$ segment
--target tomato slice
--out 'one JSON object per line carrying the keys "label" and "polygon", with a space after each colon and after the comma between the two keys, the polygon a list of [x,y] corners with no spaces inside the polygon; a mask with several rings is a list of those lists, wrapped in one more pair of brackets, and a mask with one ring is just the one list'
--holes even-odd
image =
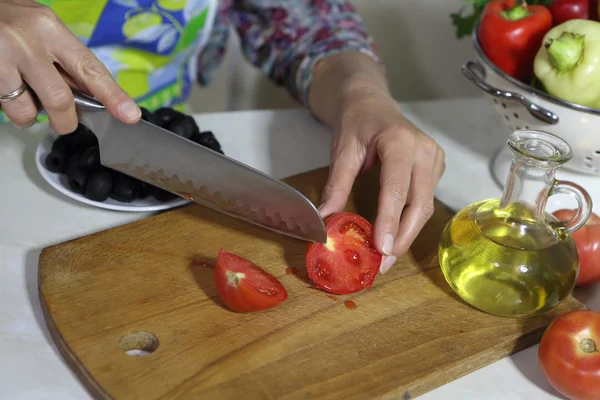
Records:
{"label": "tomato slice", "polygon": [[373,226],[366,220],[357,214],[346,212],[331,215],[325,219],[327,238],[327,244],[315,243],[308,244],[306,255],[306,265],[309,278],[314,282],[317,288],[336,294],[350,294],[371,287],[377,275],[383,257],[374,246],[373,239]]}
{"label": "tomato slice", "polygon": [[288,296],[286,290],[279,280],[248,260],[224,250],[220,249],[218,254],[214,277],[217,290],[224,303],[233,310],[239,312],[252,312],[272,308],[284,302]]}

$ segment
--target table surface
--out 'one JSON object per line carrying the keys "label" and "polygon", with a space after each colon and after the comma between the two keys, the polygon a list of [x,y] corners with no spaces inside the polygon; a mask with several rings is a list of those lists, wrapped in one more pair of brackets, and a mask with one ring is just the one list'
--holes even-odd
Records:
{"label": "table surface", "polygon": [[[44,181],[35,166],[34,157],[36,148],[48,130],[44,125],[23,132],[4,125],[0,130],[0,185],[3,189],[0,198],[0,337],[0,384],[2,398],[27,400],[48,399],[89,399],[89,395],[60,357],[48,333],[39,304],[37,285],[38,256],[43,247],[147,217],[148,213],[128,213],[101,209],[79,203],[57,192]],[[497,149],[505,145],[507,131],[490,105],[480,97],[401,104],[403,111],[418,127],[438,141],[446,153],[446,171],[436,190],[436,196],[456,211],[479,199],[500,196],[501,190],[493,181],[489,171],[489,160]],[[303,110],[249,111],[195,115],[201,129],[213,131],[229,156],[278,178],[283,178],[329,164],[330,131],[316,122]],[[562,399],[547,383],[537,365],[537,345],[447,384],[420,397],[421,400]],[[600,291],[592,287],[575,294],[592,309],[600,309]]]}

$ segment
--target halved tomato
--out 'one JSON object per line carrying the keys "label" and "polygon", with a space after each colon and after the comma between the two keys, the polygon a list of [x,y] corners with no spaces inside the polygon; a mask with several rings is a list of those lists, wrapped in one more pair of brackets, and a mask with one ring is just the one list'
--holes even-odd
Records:
{"label": "halved tomato", "polygon": [[331,215],[325,219],[327,238],[327,244],[313,243],[308,245],[306,256],[306,265],[309,278],[314,282],[317,288],[336,294],[350,294],[372,286],[380,267],[382,256],[374,246],[373,239],[373,226],[366,220],[357,214],[346,212]]}
{"label": "halved tomato", "polygon": [[288,295],[286,290],[279,280],[248,260],[224,250],[220,249],[218,254],[214,277],[217,290],[224,303],[233,310],[239,312],[250,312],[268,309],[277,306],[286,300]]}

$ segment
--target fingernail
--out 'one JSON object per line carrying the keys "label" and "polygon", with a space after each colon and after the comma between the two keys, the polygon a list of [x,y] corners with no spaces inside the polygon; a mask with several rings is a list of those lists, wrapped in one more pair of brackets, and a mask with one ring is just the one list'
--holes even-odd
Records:
{"label": "fingernail", "polygon": [[393,250],[394,241],[394,237],[390,234],[386,234],[383,238],[382,250],[385,255],[390,256]]}
{"label": "fingernail", "polygon": [[398,257],[392,256],[384,256],[380,268],[380,274],[384,274],[389,271],[392,266],[396,261]]}
{"label": "fingernail", "polygon": [[133,121],[134,120],[138,119],[141,115],[141,111],[137,105],[133,102],[129,101],[122,103],[119,108],[122,115],[128,119]]}
{"label": "fingernail", "polygon": [[324,204],[321,204],[317,209],[317,210],[321,216],[323,218],[324,218],[323,213]]}
{"label": "fingernail", "polygon": [[317,209],[322,218],[324,218],[328,216],[328,213],[324,213],[324,211],[326,208],[326,203],[322,203]]}

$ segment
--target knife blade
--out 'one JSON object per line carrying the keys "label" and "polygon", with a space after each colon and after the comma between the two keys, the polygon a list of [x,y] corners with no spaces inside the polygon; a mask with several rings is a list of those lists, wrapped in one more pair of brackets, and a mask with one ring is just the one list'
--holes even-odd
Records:
{"label": "knife blade", "polygon": [[98,138],[101,162],[105,166],[178,195],[182,197],[225,214],[274,231],[306,241],[326,243],[327,238],[323,219],[312,202],[296,189],[251,167],[143,120],[135,124],[125,124],[110,115],[101,103],[94,98],[72,89],[80,122],[91,130]]}

